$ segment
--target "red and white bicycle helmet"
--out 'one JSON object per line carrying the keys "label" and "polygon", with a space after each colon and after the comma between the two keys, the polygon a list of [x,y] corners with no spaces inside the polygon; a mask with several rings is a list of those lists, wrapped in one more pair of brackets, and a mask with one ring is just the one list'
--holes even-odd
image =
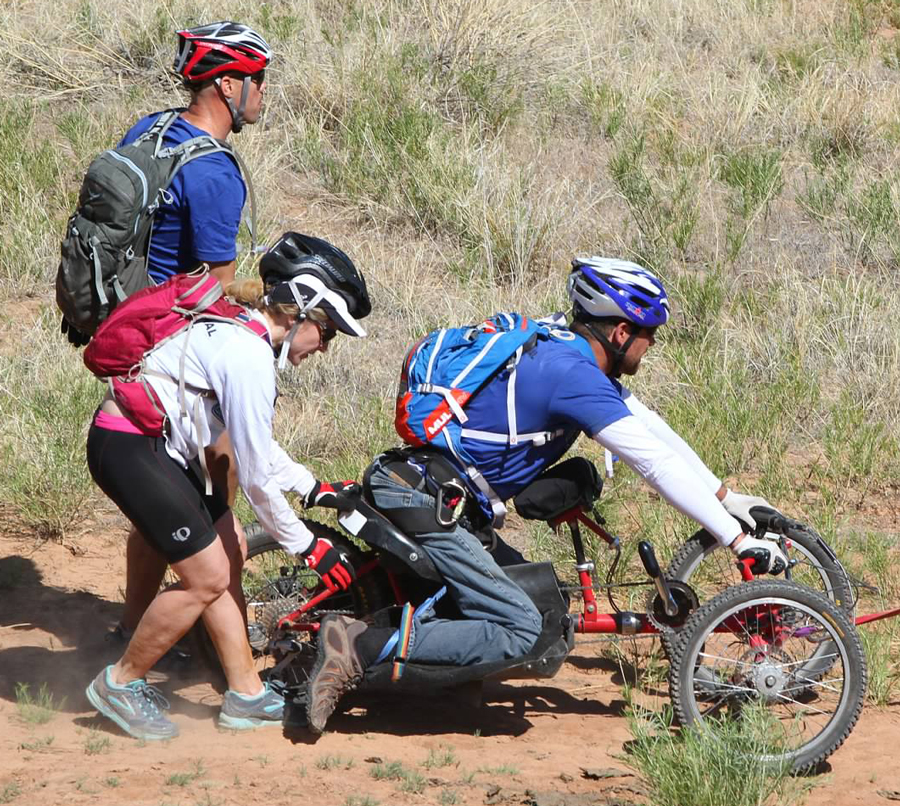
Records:
{"label": "red and white bicycle helmet", "polygon": [[262,36],[248,26],[231,21],[221,21],[177,31],[178,43],[173,68],[186,85],[196,85],[210,80],[218,82],[223,74],[239,74],[244,76],[241,96],[237,108],[230,99],[226,99],[232,116],[232,128],[236,133],[242,129],[250,81],[267,67],[272,59],[272,51]]}
{"label": "red and white bicycle helmet", "polygon": [[272,58],[272,51],[262,36],[248,26],[231,21],[222,21],[177,31],[178,43],[173,69],[189,84],[210,80],[225,73],[238,73],[250,76],[266,68]]}

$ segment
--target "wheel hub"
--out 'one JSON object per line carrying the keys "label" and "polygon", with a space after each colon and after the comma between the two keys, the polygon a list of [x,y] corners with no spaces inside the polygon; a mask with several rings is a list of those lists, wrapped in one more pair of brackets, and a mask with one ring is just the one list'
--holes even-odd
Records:
{"label": "wheel hub", "polygon": [[788,677],[785,673],[782,665],[771,657],[755,663],[751,675],[751,684],[763,701],[769,702],[779,699],[788,682]]}

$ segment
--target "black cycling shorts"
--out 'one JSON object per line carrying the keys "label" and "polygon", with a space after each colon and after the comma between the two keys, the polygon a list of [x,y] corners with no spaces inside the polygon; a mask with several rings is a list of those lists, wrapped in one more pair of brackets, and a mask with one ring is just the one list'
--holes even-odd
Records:
{"label": "black cycling shorts", "polygon": [[170,564],[186,559],[210,545],[218,537],[214,525],[230,509],[223,495],[215,486],[211,496],[205,495],[205,487],[198,461],[190,464],[185,470],[166,453],[164,438],[118,432],[98,427],[92,423],[87,439],[87,463],[93,479],[151,545],[161,552]]}

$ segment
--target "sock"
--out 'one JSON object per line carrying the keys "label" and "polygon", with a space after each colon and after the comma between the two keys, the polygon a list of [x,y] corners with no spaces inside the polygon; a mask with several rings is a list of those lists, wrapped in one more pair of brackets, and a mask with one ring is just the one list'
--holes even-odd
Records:
{"label": "sock", "polygon": [[387,642],[395,632],[394,628],[386,627],[370,627],[358,637],[356,641],[356,649],[359,654],[360,660],[364,668],[368,668],[378,657]]}
{"label": "sock", "polygon": [[111,674],[114,667],[113,665],[108,665],[105,670],[105,679],[108,687],[115,690],[126,690],[134,683],[140,682],[140,679],[134,680],[124,684],[120,684],[114,683]]}
{"label": "sock", "polygon": [[244,694],[231,690],[230,693],[234,696],[246,702],[253,702],[262,698],[267,692],[267,688],[264,683],[262,689],[255,695]]}

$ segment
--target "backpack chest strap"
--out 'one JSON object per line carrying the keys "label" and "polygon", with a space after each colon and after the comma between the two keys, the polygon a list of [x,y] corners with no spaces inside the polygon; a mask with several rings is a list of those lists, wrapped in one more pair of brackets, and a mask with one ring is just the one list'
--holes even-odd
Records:
{"label": "backpack chest strap", "polygon": [[558,429],[551,431],[530,432],[517,434],[517,439],[513,442],[512,433],[507,434],[464,428],[460,430],[460,435],[465,438],[470,438],[493,443],[514,445],[523,442],[529,442],[539,447],[565,434],[565,429]]}

